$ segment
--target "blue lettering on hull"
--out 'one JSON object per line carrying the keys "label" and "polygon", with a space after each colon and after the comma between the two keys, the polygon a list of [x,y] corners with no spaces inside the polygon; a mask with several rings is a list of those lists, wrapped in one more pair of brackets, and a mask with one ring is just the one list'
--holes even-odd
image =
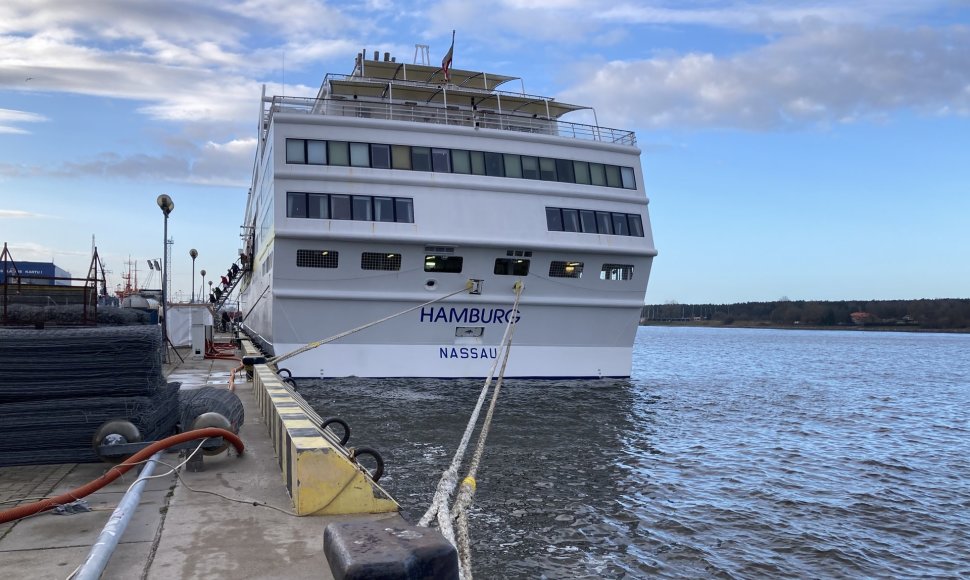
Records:
{"label": "blue lettering on hull", "polygon": [[519,310],[496,308],[466,308],[424,307],[420,309],[419,322],[436,323],[471,324],[505,324],[512,321],[518,322],[521,316]]}

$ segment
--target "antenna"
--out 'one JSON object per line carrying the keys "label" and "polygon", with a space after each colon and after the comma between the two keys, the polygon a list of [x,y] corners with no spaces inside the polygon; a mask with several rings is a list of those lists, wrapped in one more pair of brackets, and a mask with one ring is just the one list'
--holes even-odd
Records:
{"label": "antenna", "polygon": [[430,56],[429,45],[423,44],[415,44],[414,64],[430,65]]}

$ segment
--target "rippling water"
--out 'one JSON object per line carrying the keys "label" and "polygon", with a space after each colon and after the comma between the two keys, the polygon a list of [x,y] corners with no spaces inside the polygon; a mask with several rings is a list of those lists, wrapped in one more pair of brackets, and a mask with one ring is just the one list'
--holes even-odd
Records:
{"label": "rippling water", "polygon": [[[638,334],[630,381],[506,381],[480,470],[471,526],[474,571],[479,578],[790,577],[967,577],[970,568],[970,335],[643,327]],[[426,509],[441,471],[447,467],[481,387],[481,381],[344,379],[301,383],[300,391],[322,415],[346,417],[354,430],[351,445],[376,447],[384,456],[388,471],[381,483],[402,503],[405,517],[414,522]]]}

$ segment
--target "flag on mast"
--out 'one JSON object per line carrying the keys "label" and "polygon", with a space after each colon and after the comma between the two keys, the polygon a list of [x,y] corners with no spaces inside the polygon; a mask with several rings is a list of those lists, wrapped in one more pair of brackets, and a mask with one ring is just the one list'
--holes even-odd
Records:
{"label": "flag on mast", "polygon": [[451,67],[453,59],[453,51],[454,45],[455,31],[453,30],[452,42],[450,47],[447,53],[442,60],[441,68],[442,68],[446,82],[450,82],[450,77],[449,70]]}

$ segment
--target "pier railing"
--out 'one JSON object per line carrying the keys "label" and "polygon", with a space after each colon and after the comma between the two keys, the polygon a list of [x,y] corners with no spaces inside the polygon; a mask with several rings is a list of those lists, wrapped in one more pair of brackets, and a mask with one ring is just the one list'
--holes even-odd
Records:
{"label": "pier railing", "polygon": [[338,116],[405,121],[515,131],[636,146],[635,133],[631,131],[563,121],[536,116],[534,117],[483,109],[472,109],[455,106],[435,106],[420,104],[416,102],[380,102],[344,99],[340,97],[325,98],[283,97],[278,96],[268,99],[270,106],[264,112],[264,130],[268,127],[271,117],[277,113]]}

